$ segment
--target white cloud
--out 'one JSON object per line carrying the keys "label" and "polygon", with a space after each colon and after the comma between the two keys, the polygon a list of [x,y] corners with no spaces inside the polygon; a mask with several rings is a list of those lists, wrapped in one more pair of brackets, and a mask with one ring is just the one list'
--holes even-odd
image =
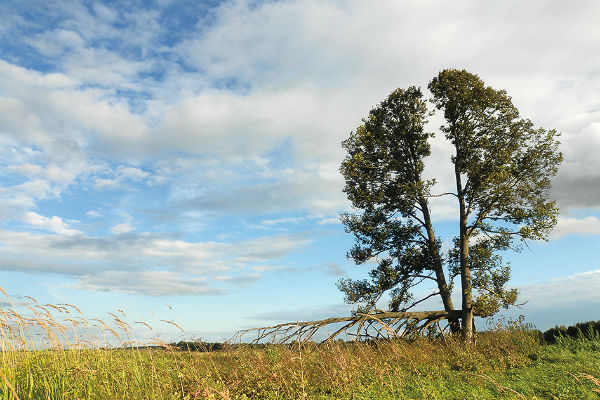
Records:
{"label": "white cloud", "polygon": [[38,175],[43,169],[43,167],[39,165],[27,164],[18,164],[14,165],[11,165],[6,168],[9,170],[15,172],[21,175],[27,176]]}
{"label": "white cloud", "polygon": [[[580,303],[583,301],[589,301],[600,302],[600,293],[597,289],[600,284],[600,270],[591,270],[586,272],[574,274],[566,277],[555,278],[550,281],[534,285],[524,286],[520,287],[522,300],[534,301],[539,305],[544,304],[544,306],[550,308],[558,305],[562,303]],[[548,296],[549,292],[553,295]]]}
{"label": "white cloud", "polygon": [[124,218],[124,222],[115,225],[110,228],[110,231],[115,235],[120,235],[134,231],[136,229],[134,225],[132,224],[133,218],[132,216],[126,213],[122,213],[122,217]]}
{"label": "white cloud", "polygon": [[56,29],[56,30],[35,35],[34,37],[26,40],[26,42],[34,47],[42,54],[46,56],[55,57],[63,55],[67,51],[83,47],[84,41],[78,33],[70,30],[60,29]]}
{"label": "white cloud", "polygon": [[507,314],[515,315],[524,314],[527,321],[534,321],[538,329],[547,329],[554,326],[563,324],[567,325],[579,322],[597,319],[592,311],[600,308],[600,292],[598,288],[600,284],[600,270],[591,270],[589,271],[555,279],[535,285],[528,285],[519,287],[519,300],[528,302],[519,309],[511,309]]}
{"label": "white cloud", "polygon": [[110,228],[110,230],[113,234],[118,235],[130,232],[136,229],[135,228],[130,222],[123,222],[125,223],[118,224]]}
{"label": "white cloud", "polygon": [[566,217],[560,216],[556,226],[551,234],[551,238],[556,239],[568,235],[573,234],[590,235],[588,234],[596,235],[600,235],[600,219],[594,216],[590,216],[582,218]]}
{"label": "white cloud", "polygon": [[59,89],[74,88],[80,83],[67,75],[62,73],[46,73],[46,74],[12,64],[2,59],[0,62],[0,82],[5,90],[9,89],[13,92],[19,93],[24,95],[28,94],[28,89],[34,88],[47,89]]}
{"label": "white cloud", "polygon": [[[105,290],[154,295],[208,294],[224,292],[216,283],[247,285],[261,278],[259,272],[267,272],[269,265],[299,251],[313,240],[304,233],[296,234],[274,235],[234,242],[193,242],[171,239],[147,233],[136,234],[126,233],[113,237],[90,237],[71,229],[58,218],[48,218],[31,213],[28,217],[31,223],[44,229],[57,231],[63,235],[52,235],[0,230],[0,269],[28,273],[50,272],[75,279],[74,287],[91,290]],[[161,276],[168,280],[162,287]],[[149,286],[151,282],[159,287]],[[131,277],[128,281],[122,280]]]}
{"label": "white cloud", "polygon": [[315,214],[335,215],[339,210],[348,207],[348,202],[342,192],[343,180],[340,174],[321,175],[319,168],[307,166],[302,169],[286,169],[269,171],[266,174],[251,167],[226,169],[216,166],[215,170],[216,176],[195,173],[186,175],[172,182],[170,201],[176,208],[233,214],[269,214],[281,212],[298,212],[298,210]]}
{"label": "white cloud", "polygon": [[263,263],[268,260],[280,259],[284,257],[297,249],[305,247],[316,238],[304,232],[300,233],[282,234],[270,236],[265,236],[247,240],[242,242],[236,243],[235,250],[231,249],[236,255],[237,262]]}
{"label": "white cloud", "polygon": [[339,217],[334,217],[332,218],[324,218],[318,221],[317,224],[320,225],[337,225],[341,224],[341,221]]}
{"label": "white cloud", "polygon": [[303,217],[285,217],[287,218],[272,219],[268,220],[264,220],[260,223],[267,226],[269,226],[281,224],[297,224],[305,220],[307,218]]}
{"label": "white cloud", "polygon": [[65,187],[72,183],[75,179],[77,172],[74,171],[81,167],[73,164],[65,166],[49,165],[45,166],[26,163],[22,164],[8,165],[7,170],[14,173],[30,179],[37,177],[50,181],[52,184],[56,184],[60,187]]}
{"label": "white cloud", "polygon": [[243,94],[221,90],[204,90],[200,93],[183,99],[171,105],[165,106],[161,123],[153,137],[152,151],[176,151],[184,149],[188,152],[207,153],[218,156],[230,162],[242,159],[254,159],[291,139],[291,156],[323,162],[331,160],[332,155],[341,161],[342,152],[339,144],[343,138],[353,127],[356,117],[343,107],[349,101],[334,92],[324,93],[316,88],[294,87],[287,87],[276,90],[257,88],[249,93]]}
{"label": "white cloud", "polygon": [[216,276],[212,278],[218,281],[233,283],[238,285],[247,286],[253,284],[261,278],[261,275],[256,273],[249,273],[248,274],[240,275]]}
{"label": "white cloud", "polygon": [[94,13],[101,19],[106,21],[110,23],[115,21],[118,17],[118,12],[114,10],[99,3],[94,3],[93,6]]}
{"label": "white cloud", "polygon": [[49,218],[38,214],[34,212],[26,212],[23,219],[25,222],[39,228],[62,235],[66,235],[69,236],[81,234],[82,232],[78,230],[73,229],[58,216],[54,216]]}
{"label": "white cloud", "polygon": [[223,290],[216,288],[209,287],[202,278],[189,278],[182,274],[170,271],[159,270],[141,271],[120,271],[110,270],[105,271],[101,274],[89,275],[84,275],[75,283],[71,285],[74,289],[100,291],[116,292],[154,296],[172,296],[209,295],[224,294]]}
{"label": "white cloud", "polygon": [[98,190],[105,190],[103,189],[116,190],[126,188],[129,183],[135,183],[149,179],[152,177],[150,173],[139,168],[130,166],[121,165],[114,171],[109,171],[111,175],[111,178],[96,177],[94,186]]}
{"label": "white cloud", "polygon": [[130,112],[127,102],[112,95],[112,91],[90,88],[79,88],[77,84],[67,76],[59,74],[44,74],[0,61],[0,86],[5,90],[0,100],[0,109],[6,113],[3,122],[5,133],[21,144],[38,146],[56,161],[69,160],[82,157],[82,148],[95,135],[97,140],[97,150],[109,149],[118,153],[125,150],[122,146],[126,146],[130,152],[136,148],[130,145],[142,140],[146,127],[142,118]]}

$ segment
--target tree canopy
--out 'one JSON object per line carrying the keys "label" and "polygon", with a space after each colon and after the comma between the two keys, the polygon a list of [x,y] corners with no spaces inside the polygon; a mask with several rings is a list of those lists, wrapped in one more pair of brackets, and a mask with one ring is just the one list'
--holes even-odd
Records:
{"label": "tree canopy", "polygon": [[[348,254],[357,264],[374,264],[369,279],[359,280],[344,279],[338,283],[348,302],[359,304],[362,311],[376,310],[384,293],[391,293],[389,311],[405,311],[427,298],[438,295],[447,311],[455,310],[451,296],[454,278],[460,276],[462,300],[462,332],[467,341],[472,338],[473,314],[488,316],[516,302],[517,291],[506,287],[510,277],[510,266],[502,262],[500,252],[510,249],[518,250],[526,240],[545,240],[556,223],[558,209],[549,196],[550,180],[557,172],[563,155],[558,150],[558,132],[535,127],[530,120],[522,118],[506,92],[488,87],[478,76],[465,71],[451,69],[442,71],[428,84],[434,109],[430,111],[420,89],[414,86],[396,90],[370,112],[368,116],[343,144],[348,153],[340,168],[346,182],[344,190],[357,212],[343,214],[342,219],[347,231],[355,236],[355,244]],[[436,111],[443,113],[445,123],[439,128],[455,150],[448,164],[455,176],[455,192],[443,194],[455,198],[457,207],[457,231],[449,252],[442,254],[442,239],[436,236],[429,206],[436,180],[423,178],[425,160],[430,154],[430,140],[435,134],[425,130],[430,115]],[[427,280],[434,282],[438,290],[421,298],[414,299],[414,287]]]}

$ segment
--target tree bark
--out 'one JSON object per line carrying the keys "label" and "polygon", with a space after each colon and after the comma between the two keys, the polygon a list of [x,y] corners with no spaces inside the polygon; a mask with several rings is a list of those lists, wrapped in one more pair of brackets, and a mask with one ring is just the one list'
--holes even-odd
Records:
{"label": "tree bark", "polygon": [[472,295],[471,274],[469,264],[469,238],[467,230],[468,215],[466,211],[465,198],[460,174],[460,170],[458,166],[459,158],[459,152],[457,148],[457,159],[455,162],[455,171],[457,190],[457,194],[459,202],[459,217],[460,231],[459,242],[460,260],[461,280],[462,302],[462,336],[464,341],[468,343],[473,343],[473,331],[474,319],[472,303]]}

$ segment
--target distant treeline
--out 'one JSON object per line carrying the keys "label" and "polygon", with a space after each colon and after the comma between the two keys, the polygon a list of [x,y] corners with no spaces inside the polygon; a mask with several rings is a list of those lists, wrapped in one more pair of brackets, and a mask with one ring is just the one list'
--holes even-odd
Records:
{"label": "distant treeline", "polygon": [[[267,347],[267,343],[252,344],[246,343],[235,344],[216,342],[192,341],[181,341],[177,342],[173,342],[166,345],[135,345],[129,344],[125,346],[121,347],[121,349],[172,349],[184,351],[212,352],[235,349],[241,347],[248,348],[261,349]],[[290,343],[285,345],[291,345]]]}
{"label": "distant treeline", "polygon": [[199,351],[203,352],[220,351],[226,348],[231,348],[232,346],[227,344],[215,342],[189,341],[181,341],[176,343],[172,343],[169,345],[180,350],[191,351]]}
{"label": "distant treeline", "polygon": [[[178,350],[207,352],[227,350],[234,349],[241,347],[245,348],[262,349],[267,347],[270,343],[245,343],[235,344],[214,342],[192,341],[181,341],[176,343],[170,343],[169,346],[178,349]],[[293,343],[285,343],[287,344],[282,344],[282,346],[293,346]]]}
{"label": "distant treeline", "polygon": [[600,321],[589,321],[587,322],[583,322],[570,326],[566,327],[563,325],[552,328],[544,332],[543,335],[544,340],[548,343],[555,343],[559,338],[564,337],[579,338],[591,340],[600,340]]}

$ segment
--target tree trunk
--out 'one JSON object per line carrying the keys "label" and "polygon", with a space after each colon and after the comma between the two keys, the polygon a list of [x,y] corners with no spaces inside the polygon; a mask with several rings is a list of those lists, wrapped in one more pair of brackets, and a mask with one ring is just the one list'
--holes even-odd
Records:
{"label": "tree trunk", "polygon": [[[438,287],[444,308],[447,311],[454,311],[454,307],[451,296],[451,292],[447,283],[442,264],[441,258],[437,244],[437,240],[435,234],[428,207],[428,203],[422,196],[419,200],[423,215],[428,238],[428,249],[433,260],[433,269],[435,274]],[[451,333],[458,333],[460,329],[459,319],[449,319],[448,319]]]}
{"label": "tree trunk", "polygon": [[471,274],[468,262],[468,250],[469,243],[468,238],[465,234],[461,233],[460,246],[461,277],[462,295],[462,333],[463,339],[470,344],[473,340],[474,328],[473,330],[474,322],[474,317],[472,303],[472,297]]}
{"label": "tree trunk", "polygon": [[461,180],[460,171],[457,165],[459,161],[457,150],[457,159],[455,162],[455,171],[460,218],[459,217],[460,229],[459,243],[460,259],[461,280],[462,302],[462,336],[464,341],[469,344],[473,342],[474,328],[473,330],[474,320],[472,301],[472,295],[471,274],[469,264],[469,239],[467,231],[468,214],[467,216],[464,194]]}

